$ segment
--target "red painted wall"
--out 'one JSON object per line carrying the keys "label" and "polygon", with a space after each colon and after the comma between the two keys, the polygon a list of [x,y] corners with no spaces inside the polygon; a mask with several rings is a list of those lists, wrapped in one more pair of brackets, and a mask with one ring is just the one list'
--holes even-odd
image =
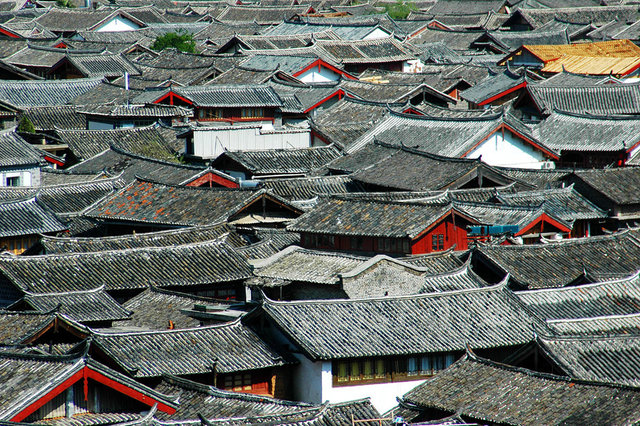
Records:
{"label": "red painted wall", "polygon": [[[467,232],[466,227],[468,223],[466,220],[456,217],[456,222],[454,225],[452,216],[448,215],[437,225],[428,232],[413,241],[411,251],[412,254],[419,254],[430,253],[436,251],[446,250],[455,245],[457,250],[465,250],[468,248],[467,239]],[[443,235],[443,247],[439,249],[433,249],[433,235]]]}

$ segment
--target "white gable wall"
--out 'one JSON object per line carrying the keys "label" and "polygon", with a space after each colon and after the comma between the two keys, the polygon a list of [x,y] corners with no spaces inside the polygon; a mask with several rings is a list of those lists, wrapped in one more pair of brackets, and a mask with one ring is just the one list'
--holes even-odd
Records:
{"label": "white gable wall", "polygon": [[128,19],[120,16],[115,17],[96,29],[95,31],[100,32],[105,32],[112,31],[110,32],[125,31],[132,31],[141,28],[139,25]]}
{"label": "white gable wall", "polygon": [[521,139],[509,131],[505,130],[503,140],[503,135],[501,131],[497,131],[468,154],[467,153],[466,158],[475,158],[482,157],[482,161],[490,165],[497,166],[537,169],[546,168],[547,160],[541,151]]}
{"label": "white gable wall", "polygon": [[384,38],[388,38],[391,34],[388,32],[380,28],[376,28],[362,39],[367,40]]}
{"label": "white gable wall", "polygon": [[197,130],[193,132],[193,155],[203,158],[210,159],[216,158],[225,151],[280,149],[307,148],[311,146],[310,130],[290,131],[279,132],[275,131],[263,131],[257,127],[244,127],[228,126],[228,128],[221,128]]}
{"label": "white gable wall", "polygon": [[296,78],[305,83],[313,83],[330,82],[339,80],[341,76],[337,73],[333,71],[322,66],[315,66],[301,74]]}

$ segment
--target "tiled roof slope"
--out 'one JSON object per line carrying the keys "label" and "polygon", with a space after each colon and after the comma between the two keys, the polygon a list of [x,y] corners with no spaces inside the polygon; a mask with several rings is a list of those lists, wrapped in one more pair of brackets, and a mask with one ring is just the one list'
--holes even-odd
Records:
{"label": "tiled roof slope", "polygon": [[210,374],[214,368],[219,373],[227,373],[286,365],[287,361],[264,342],[250,329],[242,324],[239,319],[230,323],[189,329],[146,332],[112,333],[93,333],[93,342],[102,351],[108,355],[122,368],[135,377],[157,377],[167,374],[179,375],[200,374]]}
{"label": "tiled roof slope", "polygon": [[111,321],[124,320],[129,318],[130,313],[126,310],[104,290],[104,285],[94,289],[85,291],[76,291],[60,293],[36,293],[26,292],[21,302],[28,305],[34,309],[41,312],[48,312],[56,309],[59,313],[64,314],[73,320],[81,323],[97,321]]}
{"label": "tiled roof slope", "polygon": [[320,176],[316,177],[310,177],[283,179],[262,179],[262,187],[271,191],[275,194],[289,200],[309,200],[321,194],[334,194],[356,192],[360,192],[364,190],[363,186],[348,176]]}
{"label": "tiled roof slope", "polygon": [[0,82],[0,99],[16,107],[50,106],[63,105],[68,103],[74,98],[96,87],[102,82],[102,78],[92,78],[94,79],[62,80],[51,80],[11,81],[7,80]]}
{"label": "tiled roof slope", "polygon": [[249,170],[252,174],[257,175],[286,174],[296,174],[307,173],[312,170],[320,168],[331,161],[341,156],[340,152],[333,146],[323,146],[319,147],[315,147],[296,149],[280,149],[245,151],[226,151],[221,157],[226,157]]}
{"label": "tiled roof slope", "polygon": [[141,179],[137,179],[119,192],[99,203],[85,214],[89,217],[109,220],[128,221],[150,223],[174,226],[189,226],[208,225],[226,220],[262,196],[268,196],[264,190],[239,190],[175,186],[167,185]]}
{"label": "tiled roof slope", "polygon": [[[265,299],[263,309],[269,318],[313,360],[368,356],[379,356],[434,352],[461,351],[468,345],[474,348],[486,348],[526,344],[533,338],[533,318],[528,315],[502,283],[486,288],[417,295],[373,299],[287,302],[277,302]],[[484,318],[481,322],[476,321],[478,317]]]}
{"label": "tiled roof slope", "polygon": [[67,169],[75,173],[95,173],[104,172],[117,176],[127,183],[133,181],[138,177],[157,180],[178,185],[190,180],[206,169],[202,167],[178,163],[172,156],[173,161],[153,158],[143,155],[135,154],[119,148],[112,146],[106,150]]}
{"label": "tiled roof slope", "polygon": [[310,232],[326,234],[372,236],[376,237],[415,238],[431,223],[442,216],[453,207],[448,203],[426,205],[414,203],[367,201],[343,199],[334,197],[321,200],[315,208],[298,218],[295,222],[288,226],[288,230],[296,232]]}
{"label": "tiled roof slope", "polygon": [[[42,236],[41,241],[45,254],[79,253],[129,249],[145,247],[162,247],[196,243],[219,239],[233,231],[228,224],[215,224],[206,226],[176,229],[154,232],[97,238],[70,237],[72,238]],[[240,243],[235,237],[232,241]]]}
{"label": "tiled roof slope", "polygon": [[206,419],[207,424],[212,425],[240,426],[249,424],[253,425],[260,424],[276,424],[282,426],[322,426],[345,425],[353,424],[354,421],[358,421],[357,425],[368,426],[378,426],[380,421],[371,419],[379,419],[381,416],[372,404],[369,398],[364,399],[330,404],[326,402],[319,406],[306,409],[301,409],[295,412],[248,417],[230,418],[220,418]]}
{"label": "tiled roof slope", "polygon": [[[104,284],[107,291],[120,290],[145,289],[151,284],[158,286],[181,286],[204,285],[245,279],[251,276],[250,268],[245,259],[224,243],[214,241],[188,245],[107,251],[103,252],[0,258],[0,270],[14,285],[23,290],[34,292],[55,292],[78,291],[92,289],[97,284]],[[73,270],[75,274],[69,274],[68,270]]]}
{"label": "tiled roof slope", "polygon": [[617,383],[636,387],[640,386],[640,366],[639,362],[640,348],[640,335],[599,336],[574,336],[570,337],[548,336],[538,336],[538,342],[544,353],[548,356],[569,376],[584,380]]}
{"label": "tiled roof slope", "polygon": [[280,107],[283,105],[282,101],[271,87],[262,85],[209,85],[205,86],[172,87],[171,91],[193,102],[195,106],[208,107]]}
{"label": "tiled roof slope", "polygon": [[621,168],[616,168],[585,170],[579,170],[574,172],[575,176],[587,186],[586,190],[590,187],[601,194],[605,197],[620,205],[640,203],[640,197],[637,192],[629,189],[640,187],[640,167],[625,167]]}
{"label": "tiled roof slope", "polygon": [[56,134],[61,142],[68,145],[71,152],[79,159],[83,160],[88,159],[101,153],[113,146],[128,152],[140,154],[158,159],[176,161],[173,148],[174,141],[170,140],[156,126],[147,126],[128,129],[98,130],[56,130]]}
{"label": "tiled roof slope", "polygon": [[637,405],[640,399],[640,391],[634,388],[575,380],[571,378],[541,373],[497,363],[468,354],[450,367],[402,396],[401,404],[425,410],[436,409],[484,422],[504,424],[583,424],[587,423],[610,424],[634,424],[637,420]]}
{"label": "tiled roof slope", "polygon": [[640,281],[639,272],[627,277],[609,281],[562,288],[522,291],[515,293],[519,300],[534,313],[544,320],[600,317],[614,315],[623,315],[640,313]]}
{"label": "tiled roof slope", "polygon": [[211,305],[219,303],[213,299],[204,297],[200,297],[189,294],[165,290],[154,287],[150,287],[123,304],[124,308],[131,312],[130,319],[118,323],[118,325],[127,327],[131,326],[135,327],[139,327],[150,330],[166,330],[171,322],[176,329],[182,329],[199,327],[202,320],[189,316],[181,311],[185,310],[189,310],[193,309],[195,304],[209,304]]}
{"label": "tiled roof slope", "polygon": [[587,113],[597,115],[604,115],[625,114],[636,115],[640,114],[640,84],[635,83],[625,84],[582,84],[570,86],[562,85],[556,86],[549,82],[549,84],[541,83],[530,83],[526,89],[541,112],[549,114],[554,110],[558,110],[582,114]]}
{"label": "tiled roof slope", "polygon": [[201,415],[206,418],[230,418],[291,413],[313,407],[312,404],[282,400],[262,396],[226,391],[174,376],[164,376],[162,382],[154,389],[163,394],[177,396],[181,402],[175,414],[156,413],[155,418],[168,421],[185,420],[196,420]]}
{"label": "tiled roof slope", "polygon": [[45,313],[30,311],[21,312],[2,310],[0,313],[0,344],[5,345],[15,345],[23,343],[29,338],[39,333],[47,327],[54,321],[56,314],[51,312]]}
{"label": "tiled roof slope", "polygon": [[309,282],[321,284],[336,284],[340,281],[338,275],[343,272],[349,272],[366,261],[365,257],[336,253],[304,249],[297,246],[290,246],[269,258],[252,262],[254,269],[254,274],[259,277],[283,280]]}
{"label": "tiled roof slope", "polygon": [[548,327],[555,334],[565,336],[596,335],[600,335],[635,334],[640,334],[640,313],[631,313],[633,314],[614,315],[586,318],[580,318],[549,320],[546,321]]}
{"label": "tiled roof slope", "polygon": [[18,201],[0,202],[0,224],[2,224],[0,231],[0,237],[6,237],[61,232],[67,230],[67,226],[63,224],[59,221],[51,210],[40,205],[34,197],[26,200]]}
{"label": "tiled roof slope", "polygon": [[571,239],[553,243],[517,246],[481,246],[474,253],[485,258],[495,265],[504,273],[508,272],[515,283],[526,288],[534,289],[552,287],[563,287],[581,279],[585,273],[594,273],[609,277],[632,274],[640,268],[640,244],[631,230],[611,235]]}
{"label": "tiled roof slope", "polygon": [[43,163],[44,154],[39,151],[16,133],[10,130],[0,131],[0,167],[38,166]]}

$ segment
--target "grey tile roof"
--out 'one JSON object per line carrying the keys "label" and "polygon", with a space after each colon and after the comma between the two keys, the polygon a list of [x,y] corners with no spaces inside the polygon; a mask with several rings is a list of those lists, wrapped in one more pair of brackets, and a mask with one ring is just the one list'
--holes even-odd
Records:
{"label": "grey tile roof", "polygon": [[193,102],[195,106],[218,107],[280,107],[283,105],[282,101],[271,87],[260,85],[209,85],[205,86],[173,87],[171,90],[175,93]]}
{"label": "grey tile roof", "polygon": [[63,105],[68,103],[74,98],[96,87],[102,82],[102,78],[91,78],[93,79],[63,80],[56,80],[4,81],[0,82],[0,99],[8,103],[17,107],[48,106]]}
{"label": "grey tile roof", "polygon": [[465,90],[460,93],[460,97],[465,100],[478,104],[504,92],[508,90],[513,89],[525,82],[525,77],[521,74],[513,72],[507,69],[503,72],[495,75],[490,75],[482,81],[478,83],[470,88]]}
{"label": "grey tile roof", "polygon": [[341,41],[335,40],[317,40],[315,46],[322,58],[327,55],[335,61],[342,64],[379,63],[387,62],[404,61],[417,58],[414,52],[394,37],[381,38],[362,40]]}
{"label": "grey tile roof", "polygon": [[230,220],[237,214],[242,214],[242,210],[261,199],[276,203],[282,206],[291,213],[292,217],[297,216],[298,210],[282,199],[268,193],[264,190],[189,187],[163,184],[139,178],[112,196],[97,204],[86,212],[86,216],[106,221],[133,222],[177,227],[188,226],[208,225]]}
{"label": "grey tile roof", "polygon": [[495,167],[496,170],[514,180],[527,183],[538,189],[556,188],[562,186],[562,182],[561,180],[573,171],[569,169],[528,169],[501,167]]}
{"label": "grey tile roof", "polygon": [[[491,287],[420,295],[351,300],[277,302],[266,299],[263,305],[264,313],[312,360],[352,357],[414,354],[434,352],[461,351],[467,345],[476,348],[490,348],[525,344],[533,338],[533,321],[502,283]],[[484,319],[481,323],[476,322],[479,315]]]}
{"label": "grey tile roof", "polygon": [[10,130],[0,131],[0,167],[18,167],[25,166],[38,167],[44,162],[43,158],[44,154],[35,147],[29,143],[16,133]]}
{"label": "grey tile roof", "polygon": [[601,317],[611,315],[622,315],[640,313],[640,278],[637,272],[629,277],[590,284],[553,289],[545,289],[529,291],[519,291],[514,294],[533,312],[541,318],[546,319],[569,319]]}
{"label": "grey tile roof", "polygon": [[313,407],[312,404],[275,399],[269,397],[226,391],[174,376],[164,376],[162,382],[154,389],[162,394],[179,396],[180,404],[175,414],[157,413],[155,417],[161,420],[169,421],[186,420],[197,420],[199,415],[208,418],[231,418],[292,413]]}
{"label": "grey tile roof", "polygon": [[183,310],[192,310],[195,304],[202,304],[215,305],[220,303],[212,298],[200,297],[189,294],[160,289],[155,287],[150,287],[124,303],[123,307],[131,313],[129,320],[118,322],[118,327],[139,327],[144,329],[161,331],[168,329],[170,322],[178,329],[194,328],[200,326],[201,321],[186,314]]}
{"label": "grey tile roof", "polygon": [[304,249],[293,245],[266,259],[252,261],[254,276],[282,280],[306,282],[322,284],[337,284],[340,280],[339,275],[352,270],[366,261],[365,257],[349,255],[348,254]]}
{"label": "grey tile roof", "polygon": [[234,426],[264,424],[275,424],[283,426],[322,426],[345,425],[358,421],[357,424],[365,426],[374,426],[379,425],[379,420],[370,420],[380,418],[380,415],[371,402],[369,398],[331,404],[326,402],[319,406],[307,409],[301,409],[297,412],[248,417],[230,418],[222,418],[206,419],[206,425],[223,425]]}
{"label": "grey tile roof", "polygon": [[[380,142],[376,142],[348,156],[344,162],[337,161],[328,165],[329,168],[349,166],[349,156],[357,164],[358,160],[369,161],[376,161],[371,164],[362,164],[352,176],[354,180],[362,183],[395,190],[414,191],[439,190],[450,188],[454,189],[464,185],[481,174],[497,183],[504,184],[512,183],[513,180],[499,172],[499,170],[487,165],[476,159],[451,158],[401,146],[394,147]],[[430,170],[430,174],[424,174],[423,170]]]}
{"label": "grey tile roof", "polygon": [[256,233],[260,240],[260,241],[247,246],[238,248],[237,252],[249,260],[254,259],[263,259],[276,254],[290,245],[300,243],[300,237],[298,234],[273,228],[258,231]]}
{"label": "grey tile roof", "polygon": [[[311,119],[311,125],[313,130],[321,135],[329,143],[334,143],[341,147],[345,147],[349,145],[372,127],[377,122],[388,113],[388,108],[386,103],[378,102],[371,102],[348,97],[344,97],[328,109],[319,112],[316,116]],[[398,104],[393,106],[402,106]]]}
{"label": "grey tile roof", "polygon": [[36,130],[40,131],[45,130],[54,130],[55,128],[64,129],[85,129],[87,125],[86,118],[82,115],[78,113],[74,106],[63,106],[41,107],[27,108],[22,115],[29,118]]}
{"label": "grey tile roof", "polygon": [[114,12],[108,9],[96,10],[56,8],[52,8],[36,20],[37,23],[54,32],[59,32],[81,30],[85,30],[90,29],[102,21],[111,16]]}
{"label": "grey tile roof", "polygon": [[130,249],[144,247],[163,247],[202,242],[218,239],[224,239],[234,245],[241,245],[241,240],[239,236],[227,237],[229,233],[233,232],[230,226],[224,223],[205,226],[200,226],[145,233],[129,234],[130,235],[85,238],[81,237],[57,237],[43,236],[40,242],[46,254],[78,253]]}
{"label": "grey tile roof", "polygon": [[474,254],[486,259],[502,273],[509,273],[513,282],[518,285],[532,289],[566,286],[583,279],[585,273],[594,273],[609,277],[632,274],[640,268],[637,260],[640,253],[640,245],[630,230],[614,234],[604,236],[570,239],[553,243],[518,246],[480,246]]}
{"label": "grey tile roof", "polygon": [[422,96],[429,102],[441,104],[455,104],[455,99],[443,93],[424,83],[418,85],[414,84],[390,83],[369,82],[358,80],[343,80],[339,86],[352,96],[370,101],[382,103],[406,103],[414,98]]}
{"label": "grey tile roof", "polygon": [[75,157],[81,160],[86,160],[107,150],[112,146],[128,152],[140,154],[162,160],[176,161],[173,147],[176,143],[155,126],[142,127],[105,130],[56,130],[56,136],[62,143],[67,144]]}
{"label": "grey tile roof", "polygon": [[444,251],[426,254],[403,257],[398,259],[402,261],[426,269],[426,272],[430,274],[436,274],[445,273],[454,269],[464,264],[460,258],[454,253],[453,249],[449,249]]}
{"label": "grey tile roof", "polygon": [[450,367],[402,396],[401,405],[412,405],[419,410],[438,410],[457,414],[482,423],[517,424],[581,424],[595,422],[599,424],[633,424],[637,419],[637,404],[640,397],[639,389],[577,380],[572,378],[541,373],[497,363],[468,354]]}
{"label": "grey tile roof", "polygon": [[436,220],[451,211],[452,207],[449,202],[428,204],[393,202],[385,202],[373,200],[352,200],[335,196],[331,198],[322,199],[315,208],[301,216],[286,228],[290,231],[339,235],[399,238],[415,238]]}
{"label": "grey tile roof", "polygon": [[631,5],[588,6],[581,5],[581,7],[551,8],[523,8],[518,10],[518,13],[535,29],[555,19],[565,22],[585,24],[590,23],[596,26],[600,26],[615,20],[621,20],[633,22],[637,21],[640,16],[639,10]]}
{"label": "grey tile roof", "polygon": [[228,6],[216,19],[223,22],[237,23],[238,22],[255,22],[261,25],[275,25],[296,15],[304,15],[309,11],[310,5],[304,5],[284,6],[264,6],[252,5]]}
{"label": "grey tile roof", "polygon": [[42,331],[52,324],[56,318],[56,314],[52,312],[43,313],[32,311],[23,311],[21,312],[0,310],[0,344],[9,346],[21,344]]}
{"label": "grey tile roof", "polygon": [[570,43],[570,37],[566,28],[545,28],[531,31],[491,31],[486,33],[486,36],[479,37],[471,46],[480,49],[488,45],[494,48],[498,48],[500,53],[507,54],[519,48],[523,45],[558,45]]}
{"label": "grey tile roof", "polygon": [[289,200],[309,200],[323,194],[336,194],[343,193],[360,192],[364,190],[362,185],[348,176],[320,176],[316,177],[311,177],[280,179],[265,179],[261,180],[262,186],[279,196]]}
{"label": "grey tile roof", "polygon": [[427,10],[428,13],[435,15],[462,15],[483,14],[491,12],[497,12],[507,3],[503,0],[486,0],[480,1],[458,0],[438,0],[432,7]]}
{"label": "grey tile roof", "polygon": [[234,151],[226,151],[212,163],[213,168],[218,164],[224,164],[231,162],[247,170],[253,175],[305,174],[315,169],[321,168],[333,160],[341,156],[340,151],[333,146],[325,146],[304,148]]}
{"label": "grey tile roof", "polygon": [[[182,164],[175,161],[168,161],[132,153],[126,150],[112,146],[106,150],[67,169],[75,173],[95,173],[104,172],[117,177],[128,183],[133,181],[138,177],[149,179],[158,179],[168,183],[179,185],[189,181],[205,170],[205,167]],[[137,149],[143,151],[142,146]]]}
{"label": "grey tile roof", "polygon": [[596,335],[604,336],[624,334],[640,334],[640,313],[631,313],[633,314],[611,315],[597,317],[585,318],[546,320],[547,327],[557,335],[569,336]]}
{"label": "grey tile roof", "polygon": [[458,268],[448,272],[435,275],[428,275],[424,276],[424,283],[419,293],[425,293],[460,290],[488,287],[490,284],[476,274],[470,267],[470,258],[465,264]]}
{"label": "grey tile roof", "polygon": [[49,393],[59,386],[64,385],[69,386],[67,381],[72,377],[87,368],[104,376],[123,387],[132,389],[147,400],[158,401],[174,409],[178,406],[177,401],[159,393],[148,387],[95,361],[88,357],[75,355],[62,356],[34,355],[0,352],[0,381],[5,384],[0,390],[0,420],[7,421],[37,401],[41,400],[43,391]]}
{"label": "grey tile roof", "polygon": [[620,151],[627,151],[640,142],[637,135],[640,130],[640,116],[597,116],[589,114],[579,114],[554,111],[551,115],[534,127],[532,132],[535,138],[546,146],[558,152],[567,151],[603,151],[607,152]]}
{"label": "grey tile roof", "polygon": [[0,202],[0,224],[2,224],[0,231],[0,237],[10,237],[49,233],[55,233],[67,230],[67,226],[63,224],[58,220],[53,212],[49,209],[40,205],[34,197],[19,201]]}
{"label": "grey tile roof", "polygon": [[125,56],[121,54],[112,54],[104,53],[97,55],[91,55],[67,53],[66,56],[70,63],[74,66],[87,77],[118,77],[128,73],[131,75],[140,75],[141,71]]}
{"label": "grey tile roof", "polygon": [[22,303],[36,310],[44,313],[54,310],[67,316],[74,321],[81,323],[124,320],[129,318],[130,312],[125,309],[104,290],[104,285],[94,289],[83,291],[75,291],[60,293],[36,293],[26,292],[22,299],[17,303]]}
{"label": "grey tile roof", "polygon": [[361,40],[380,27],[379,23],[372,20],[368,22],[356,23],[344,23],[336,22],[324,23],[314,22],[284,21],[265,31],[265,35],[275,36],[276,35],[283,36],[300,35],[320,33],[321,34],[329,32],[333,33],[343,40]]}
{"label": "grey tile roof", "polygon": [[601,209],[577,192],[572,184],[564,188],[549,189],[534,191],[505,192],[498,190],[496,197],[502,203],[520,205],[544,205],[545,211],[551,212],[564,221],[569,222],[579,219],[602,219],[608,216],[607,212]]}
{"label": "grey tile roof", "polygon": [[581,183],[580,188],[586,194],[593,191],[619,205],[627,205],[640,203],[640,199],[637,192],[629,189],[633,188],[637,188],[640,183],[640,167],[625,167],[619,168],[585,170],[575,171],[573,175],[566,179]]}
{"label": "grey tile roof", "polygon": [[605,115],[623,114],[630,115],[640,115],[640,84],[636,83],[624,84],[595,84],[595,82],[574,82],[573,79],[565,84],[551,78],[548,83],[530,83],[526,89],[529,95],[538,109],[545,114],[551,114],[554,109],[564,111],[582,114]]}
{"label": "grey tile roof", "polygon": [[288,363],[282,356],[264,342],[253,331],[237,320],[226,324],[187,329],[143,332],[113,333],[97,332],[92,333],[93,344],[112,359],[118,366],[134,377],[157,377],[168,374],[179,375],[202,374],[211,374],[214,370],[219,373],[227,373],[281,366]]}
{"label": "grey tile roof", "polygon": [[[142,289],[155,285],[160,287],[173,286],[183,286],[212,285],[246,279],[251,276],[250,268],[245,259],[224,243],[215,241],[187,245],[119,250],[98,252],[0,258],[0,271],[9,281],[19,289],[34,292],[61,292],[94,289],[96,284],[104,284],[107,291]],[[73,270],[74,274],[68,274],[68,270]]]}
{"label": "grey tile roof", "polygon": [[5,201],[14,201],[26,198],[31,198],[35,197],[38,204],[43,208],[52,211],[60,220],[72,215],[76,215],[99,200],[114,192],[122,186],[122,182],[116,178],[93,181],[70,182],[65,184],[50,185],[37,187],[0,187],[0,200]]}
{"label": "grey tile roof", "polygon": [[640,351],[640,335],[599,336],[574,336],[570,337],[538,336],[538,343],[544,353],[568,375],[583,380],[616,383],[636,387],[640,386],[640,366],[638,362]]}

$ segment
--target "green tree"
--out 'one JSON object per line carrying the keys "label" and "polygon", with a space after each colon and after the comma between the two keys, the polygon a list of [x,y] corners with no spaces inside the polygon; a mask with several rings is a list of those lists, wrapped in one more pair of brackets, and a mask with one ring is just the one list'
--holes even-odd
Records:
{"label": "green tree", "polygon": [[175,48],[181,51],[191,53],[196,53],[196,44],[191,33],[181,31],[179,32],[170,32],[157,37],[151,46],[152,50],[161,51],[167,48]]}
{"label": "green tree", "polygon": [[75,8],[76,6],[69,0],[56,0],[56,4],[58,7],[69,8]]}
{"label": "green tree", "polygon": [[396,0],[396,3],[391,3],[377,4],[378,7],[383,7],[385,10],[378,13],[386,13],[393,19],[401,20],[406,19],[409,14],[413,11],[417,9],[414,2],[405,2],[401,0]]}
{"label": "green tree", "polygon": [[22,116],[18,125],[17,130],[18,132],[27,133],[31,133],[31,134],[35,133],[35,128],[31,120],[26,116]]}

